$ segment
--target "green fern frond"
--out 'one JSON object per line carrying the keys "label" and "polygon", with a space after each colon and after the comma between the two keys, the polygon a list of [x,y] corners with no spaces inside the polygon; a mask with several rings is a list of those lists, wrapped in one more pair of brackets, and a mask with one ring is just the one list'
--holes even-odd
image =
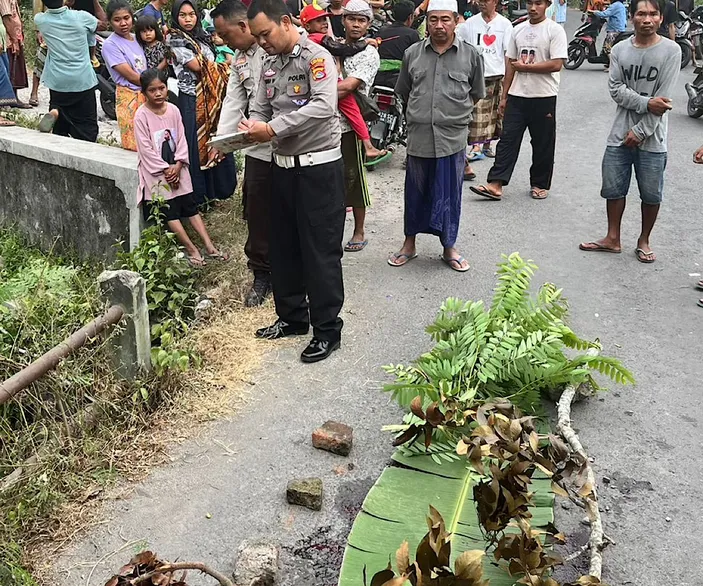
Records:
{"label": "green fern frond", "polygon": [[499,320],[507,318],[512,313],[525,304],[529,296],[531,280],[537,267],[532,261],[524,261],[516,251],[509,256],[502,255],[502,261],[498,266],[498,283],[495,289],[492,305],[490,311],[491,318]]}

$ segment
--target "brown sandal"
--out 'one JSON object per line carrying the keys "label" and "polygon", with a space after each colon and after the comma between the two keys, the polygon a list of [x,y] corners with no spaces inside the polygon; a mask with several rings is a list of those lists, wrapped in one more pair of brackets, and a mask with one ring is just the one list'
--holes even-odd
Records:
{"label": "brown sandal", "polygon": [[549,194],[548,190],[535,187],[531,187],[530,194],[533,199],[542,200],[547,198]]}

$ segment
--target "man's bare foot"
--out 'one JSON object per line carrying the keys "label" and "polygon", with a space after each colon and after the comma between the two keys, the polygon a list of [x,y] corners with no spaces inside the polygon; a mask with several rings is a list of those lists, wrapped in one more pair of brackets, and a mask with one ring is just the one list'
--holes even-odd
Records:
{"label": "man's bare foot", "polygon": [[612,240],[605,238],[601,240],[581,243],[579,245],[579,249],[585,251],[607,252],[614,253],[621,253],[621,246],[619,241]]}
{"label": "man's bare foot", "polygon": [[387,155],[387,150],[380,150],[373,146],[372,142],[368,139],[362,141],[365,151],[366,159],[373,159],[381,157]]}

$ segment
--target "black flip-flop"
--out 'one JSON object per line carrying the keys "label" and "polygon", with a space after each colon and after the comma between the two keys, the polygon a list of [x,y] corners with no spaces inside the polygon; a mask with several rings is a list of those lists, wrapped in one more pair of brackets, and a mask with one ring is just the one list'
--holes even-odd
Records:
{"label": "black flip-flop", "polygon": [[478,187],[470,186],[470,190],[476,194],[496,201],[500,201],[502,199],[502,195],[495,194],[489,190],[483,185],[479,185]]}
{"label": "black flip-flop", "polygon": [[475,172],[470,172],[472,173],[464,173],[463,178],[464,181],[473,181],[477,176]]}
{"label": "black flip-flop", "polygon": [[697,303],[698,306],[703,307],[703,299],[699,299]]}
{"label": "black flip-flop", "polygon": [[[583,251],[592,252],[600,252],[617,253],[621,253],[621,250],[614,249],[603,246],[594,241],[593,242],[581,243],[579,245],[579,249]],[[595,247],[590,248],[586,248],[587,245],[592,245]]]}

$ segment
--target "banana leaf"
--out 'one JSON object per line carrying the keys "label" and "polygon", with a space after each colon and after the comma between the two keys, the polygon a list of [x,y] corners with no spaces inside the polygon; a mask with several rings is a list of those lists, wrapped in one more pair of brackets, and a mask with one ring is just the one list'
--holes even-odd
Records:
{"label": "banana leaf", "polygon": [[[369,577],[386,567],[390,560],[395,567],[395,553],[404,540],[408,540],[411,556],[427,531],[426,517],[430,503],[441,513],[452,536],[452,564],[457,556],[468,549],[484,549],[486,545],[478,521],[473,495],[473,485],[479,478],[464,460],[438,463],[429,455],[406,455],[397,450],[391,458],[399,465],[386,468],[368,494],[350,532],[337,586],[361,586],[364,566]],[[545,478],[534,478],[533,487],[535,495],[531,523],[535,529],[553,521],[553,495],[550,490],[550,481]],[[484,578],[490,578],[490,586],[512,586],[517,578],[512,578],[495,564],[491,555],[484,557]]]}

